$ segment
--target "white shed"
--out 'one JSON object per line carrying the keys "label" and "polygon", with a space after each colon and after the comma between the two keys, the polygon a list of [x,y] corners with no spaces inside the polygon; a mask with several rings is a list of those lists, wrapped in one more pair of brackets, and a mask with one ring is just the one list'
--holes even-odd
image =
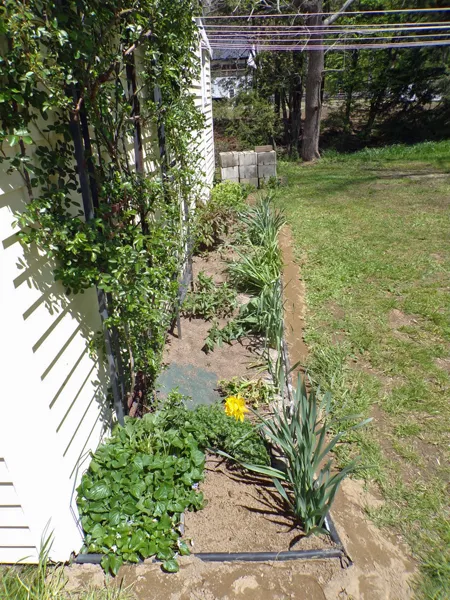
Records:
{"label": "white shed", "polygon": [[[90,452],[95,450],[111,426],[112,414],[107,398],[108,378],[103,362],[90,355],[88,343],[94,333],[101,329],[96,293],[93,289],[81,295],[67,296],[61,284],[53,279],[53,263],[35,248],[24,248],[18,241],[14,215],[23,209],[28,200],[25,184],[18,173],[7,174],[7,162],[0,165],[0,367],[2,383],[0,427],[0,563],[36,562],[43,533],[53,533],[52,560],[64,561],[82,546],[82,533],[79,526],[75,491],[83,472],[87,468]],[[201,148],[205,195],[214,177],[214,155],[212,125],[210,59],[208,50],[203,43],[199,53],[202,62],[201,79],[192,90],[197,104],[205,114],[206,128],[195,136]],[[144,135],[146,156],[152,155],[154,136]],[[35,144],[41,143],[39,131],[32,131]]]}

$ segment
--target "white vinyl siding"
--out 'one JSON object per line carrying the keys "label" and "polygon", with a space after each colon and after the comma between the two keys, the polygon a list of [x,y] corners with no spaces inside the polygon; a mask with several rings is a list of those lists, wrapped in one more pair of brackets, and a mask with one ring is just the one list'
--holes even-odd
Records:
{"label": "white vinyl siding", "polygon": [[35,562],[37,554],[37,549],[35,545],[22,508],[20,503],[4,458],[0,458],[0,562],[7,562],[14,563],[19,561],[26,562]]}

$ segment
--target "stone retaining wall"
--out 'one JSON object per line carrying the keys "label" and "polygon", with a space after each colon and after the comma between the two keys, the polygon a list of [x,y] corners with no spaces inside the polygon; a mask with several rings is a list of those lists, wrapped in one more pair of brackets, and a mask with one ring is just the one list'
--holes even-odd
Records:
{"label": "stone retaining wall", "polygon": [[223,181],[227,180],[242,183],[250,184],[256,187],[261,187],[261,182],[269,180],[272,177],[276,177],[276,153],[271,146],[259,146],[253,151],[231,152],[226,152],[220,153],[220,157],[221,177]]}

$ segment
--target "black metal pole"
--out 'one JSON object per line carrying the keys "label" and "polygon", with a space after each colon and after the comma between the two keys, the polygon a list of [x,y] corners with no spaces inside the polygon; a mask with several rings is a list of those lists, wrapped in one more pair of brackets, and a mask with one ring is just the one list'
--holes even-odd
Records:
{"label": "black metal pole", "polygon": [[[79,114],[72,111],[69,126],[74,145],[74,151],[80,183],[85,219],[88,222],[94,218],[94,209],[91,191],[90,178],[86,168],[85,151],[81,130]],[[110,379],[116,415],[119,423],[124,425],[124,406],[120,391],[117,371],[115,359],[113,353],[110,333],[105,324],[108,314],[105,294],[103,290],[96,288],[100,315],[103,328],[106,352],[110,375]],[[74,88],[71,95],[77,105],[79,101],[79,96]]]}

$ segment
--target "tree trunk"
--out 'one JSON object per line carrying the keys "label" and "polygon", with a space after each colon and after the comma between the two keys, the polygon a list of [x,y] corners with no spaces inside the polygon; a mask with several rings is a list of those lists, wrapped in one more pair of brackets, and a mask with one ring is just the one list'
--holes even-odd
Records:
{"label": "tree trunk", "polygon": [[284,135],[284,144],[287,145],[289,144],[290,135],[289,120],[288,112],[287,107],[287,103],[285,91],[283,90],[281,95],[282,111],[283,115]]}
{"label": "tree trunk", "polygon": [[280,118],[281,104],[281,95],[279,90],[276,90],[274,94],[274,109],[276,118],[278,119]]}
{"label": "tree trunk", "polygon": [[290,150],[291,157],[292,156],[298,157],[300,132],[301,130],[301,111],[303,90],[302,79],[302,70],[303,54],[299,52],[294,52],[293,61],[295,68],[295,78],[293,86],[292,95],[291,131]]}
{"label": "tree trunk", "polygon": [[351,72],[351,79],[352,83],[350,83],[346,91],[346,95],[344,117],[344,128],[347,132],[351,130],[351,114],[353,105],[353,101],[354,81],[356,71],[358,64],[359,53],[356,49],[352,51]]}
{"label": "tree trunk", "polygon": [[[307,75],[306,83],[305,106],[305,123],[303,132],[302,149],[302,159],[307,162],[320,158],[319,147],[319,143],[322,101],[321,103],[321,91],[324,67],[324,51],[321,49],[313,49],[314,46],[320,46],[324,43],[320,32],[312,34],[309,43]],[[322,0],[317,0],[309,9],[311,16],[307,17],[306,24],[318,26],[322,24],[322,16],[319,14],[313,14],[322,12]],[[312,31],[318,31],[316,28]]]}

